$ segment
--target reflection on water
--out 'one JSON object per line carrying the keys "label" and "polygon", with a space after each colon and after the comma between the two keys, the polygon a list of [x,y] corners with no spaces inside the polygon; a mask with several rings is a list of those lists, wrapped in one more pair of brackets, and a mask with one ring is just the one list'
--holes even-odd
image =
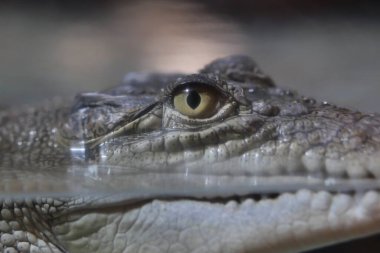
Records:
{"label": "reflection on water", "polygon": [[[82,3],[80,11],[72,12],[70,8],[74,3],[63,5],[38,5],[35,9],[15,6],[0,8],[0,17],[0,76],[1,104],[25,103],[56,95],[72,95],[80,91],[92,91],[106,88],[119,83],[125,73],[131,71],[181,71],[190,72],[200,68],[212,59],[230,54],[243,53],[254,57],[266,72],[273,76],[280,85],[300,90],[301,93],[367,111],[377,111],[380,76],[377,71],[380,64],[380,51],[377,43],[380,38],[378,18],[370,19],[364,10],[370,10],[371,6],[357,9],[352,3],[340,7],[340,1],[336,0],[331,4],[301,4],[302,1],[290,1],[280,4],[262,1],[251,3],[239,1],[235,4],[223,3],[220,7],[216,1],[125,1],[111,1],[108,5],[100,1],[88,8]],[[336,11],[351,7],[352,11],[341,15],[328,14],[332,5]]]}

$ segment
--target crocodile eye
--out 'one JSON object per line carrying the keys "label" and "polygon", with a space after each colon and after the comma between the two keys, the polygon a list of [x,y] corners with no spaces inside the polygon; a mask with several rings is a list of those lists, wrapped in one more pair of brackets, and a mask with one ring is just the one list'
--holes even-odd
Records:
{"label": "crocodile eye", "polygon": [[186,86],[185,88],[181,89],[174,94],[173,103],[175,109],[182,114],[187,116],[191,118],[205,118],[210,117],[215,114],[218,108],[219,104],[219,92],[215,89],[211,87],[203,86],[199,85],[194,85],[190,86]]}

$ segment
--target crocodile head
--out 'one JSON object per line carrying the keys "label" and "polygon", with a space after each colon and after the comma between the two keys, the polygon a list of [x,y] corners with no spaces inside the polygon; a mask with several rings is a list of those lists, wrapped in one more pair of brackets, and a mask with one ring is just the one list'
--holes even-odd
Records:
{"label": "crocodile head", "polygon": [[[44,146],[34,159],[25,160],[12,154],[2,159],[18,164],[46,165],[46,161],[59,157],[58,169],[76,183],[90,187],[95,192],[67,196],[33,197],[13,203],[26,208],[31,226],[26,229],[41,241],[45,241],[52,250],[74,252],[288,252],[299,251],[371,234],[380,231],[380,179],[380,117],[353,111],[315,100],[278,87],[257,66],[249,57],[233,56],[214,61],[194,75],[130,74],[122,85],[99,93],[85,93],[78,95],[70,109],[51,109],[37,117],[37,122],[44,122],[34,135],[50,133],[48,140],[53,143],[49,149]],[[5,128],[14,131],[15,125],[7,119]],[[3,142],[11,146],[15,144],[3,137]],[[1,210],[9,210],[16,216],[12,208],[5,207]],[[19,224],[27,227],[24,219]]]}

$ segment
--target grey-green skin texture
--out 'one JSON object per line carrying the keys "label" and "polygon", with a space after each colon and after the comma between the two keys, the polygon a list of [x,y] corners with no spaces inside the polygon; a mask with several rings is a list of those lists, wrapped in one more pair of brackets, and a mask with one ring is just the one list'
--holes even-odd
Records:
{"label": "grey-green skin texture", "polygon": [[[35,107],[11,108],[0,112],[0,251],[9,253],[18,252],[95,252],[110,253],[129,252],[217,253],[268,252],[299,252],[373,234],[380,233],[380,116],[376,114],[365,114],[315,100],[278,87],[247,56],[232,56],[214,61],[195,74],[128,74],[123,84],[102,92],[80,94],[72,100],[53,100]],[[172,103],[176,94],[201,86],[217,95],[217,105],[207,117],[189,117],[179,112]]]}

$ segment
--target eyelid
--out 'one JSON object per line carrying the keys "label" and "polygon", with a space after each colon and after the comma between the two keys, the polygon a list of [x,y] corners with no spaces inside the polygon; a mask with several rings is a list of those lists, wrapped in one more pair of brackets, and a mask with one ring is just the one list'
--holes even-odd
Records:
{"label": "eyelid", "polygon": [[179,90],[183,90],[184,88],[185,87],[197,85],[207,87],[209,87],[218,91],[226,96],[227,95],[225,90],[224,89],[224,85],[226,84],[224,81],[220,80],[216,77],[214,77],[202,74],[191,74],[193,75],[189,75],[183,76],[179,78],[165,89],[165,93],[167,97],[171,97],[173,94]]}

